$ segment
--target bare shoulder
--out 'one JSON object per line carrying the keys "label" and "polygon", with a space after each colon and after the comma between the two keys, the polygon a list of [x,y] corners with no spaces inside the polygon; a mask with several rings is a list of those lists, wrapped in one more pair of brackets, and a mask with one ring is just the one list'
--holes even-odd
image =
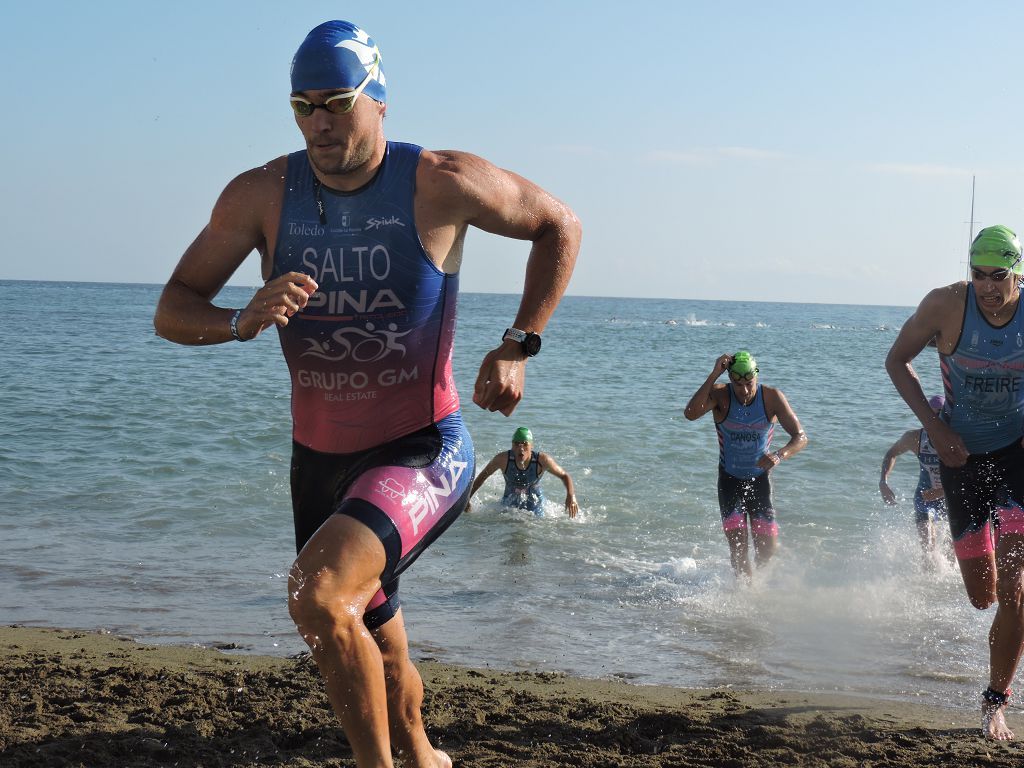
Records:
{"label": "bare shoulder", "polygon": [[762,385],[762,394],[766,405],[771,406],[776,406],[782,402],[785,402],[785,397],[780,389],[767,385]]}
{"label": "bare shoulder", "polygon": [[494,166],[483,158],[471,153],[451,149],[435,150],[423,149],[420,156],[421,170],[425,168],[429,171],[445,174],[455,174],[466,173]]}
{"label": "bare shoulder", "polygon": [[473,193],[475,189],[496,179],[509,172],[501,170],[483,158],[471,153],[452,150],[425,150],[421,152],[419,165],[417,171],[417,187],[443,198],[462,198]]}
{"label": "bare shoulder", "polygon": [[964,280],[934,289],[926,295],[919,306],[919,311],[932,312],[944,312],[964,304],[967,293],[967,284]]}
{"label": "bare shoulder", "polygon": [[729,406],[729,385],[724,383],[714,383],[710,394],[715,403],[715,407],[726,412]]}
{"label": "bare shoulder", "polygon": [[963,281],[934,289],[926,295],[911,318],[904,325],[912,338],[933,339],[941,352],[948,354],[959,337],[961,328],[967,293],[967,283]]}
{"label": "bare shoulder", "polygon": [[553,229],[576,241],[581,237],[581,227],[575,213],[564,203],[529,180],[509,170],[500,168],[487,160],[471,153],[452,150],[423,150],[417,172],[417,191],[422,191],[432,205],[450,212],[449,217],[496,234],[521,239],[532,239],[546,229]]}
{"label": "bare shoulder", "polygon": [[962,281],[949,285],[940,287],[932,290],[923,298],[909,322],[919,325],[928,330],[939,331],[946,325],[954,325],[959,329],[963,309],[965,305],[967,292],[967,283]]}
{"label": "bare shoulder", "polygon": [[257,202],[261,199],[265,199],[268,195],[279,194],[283,191],[285,180],[287,164],[287,157],[282,156],[263,165],[244,172],[235,177],[225,188],[222,198],[237,199],[242,199],[248,202]]}
{"label": "bare shoulder", "polygon": [[213,223],[228,221],[241,221],[262,218],[271,211],[278,212],[282,204],[287,162],[287,158],[283,156],[263,165],[241,173],[229,182],[220,196],[214,209]]}
{"label": "bare shoulder", "polygon": [[780,419],[795,419],[796,415],[789,404],[787,399],[781,389],[764,385],[762,388],[766,414],[771,420]]}

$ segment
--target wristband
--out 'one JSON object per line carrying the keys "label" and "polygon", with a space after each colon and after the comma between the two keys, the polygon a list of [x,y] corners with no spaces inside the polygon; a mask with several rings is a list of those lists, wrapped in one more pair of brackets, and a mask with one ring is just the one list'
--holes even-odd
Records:
{"label": "wristband", "polygon": [[240,342],[248,341],[240,335],[238,328],[238,322],[243,310],[238,308],[233,314],[230,321],[230,331],[233,338]]}

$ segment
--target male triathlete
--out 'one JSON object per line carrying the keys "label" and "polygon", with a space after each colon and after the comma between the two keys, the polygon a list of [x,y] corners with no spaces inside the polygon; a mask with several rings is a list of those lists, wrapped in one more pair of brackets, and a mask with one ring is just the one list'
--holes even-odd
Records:
{"label": "male triathlete", "polygon": [[[759,384],[757,363],[748,351],[740,350],[733,355],[725,354],[718,358],[710,375],[693,396],[684,410],[685,418],[693,421],[712,411],[719,440],[719,464],[718,495],[723,527],[729,545],[731,562],[737,577],[747,580],[753,575],[749,559],[748,524],[754,547],[756,565],[761,568],[772,558],[778,548],[778,528],[772,496],[770,473],[778,464],[802,450],[808,442],[799,421],[781,390]],[[770,451],[775,422],[779,422],[791,438],[777,451]],[[728,370],[729,384],[717,384],[717,379]]]}
{"label": "male triathlete", "polygon": [[[1020,583],[1024,564],[1024,465],[1024,315],[1020,301],[1021,243],[1013,231],[999,224],[981,230],[970,247],[971,279],[932,290],[903,326],[886,359],[886,368],[895,386],[925,428],[941,460],[940,471],[955,552],[970,602],[981,610],[998,603],[989,636],[990,680],[982,699],[983,731],[987,737],[1002,740],[1014,738],[1005,721],[1004,711],[1024,644],[1024,597]],[[938,351],[945,394],[945,405],[938,416],[931,409],[911,363],[933,338]]]}
{"label": "male triathlete", "polygon": [[[458,273],[468,225],[499,235],[532,242],[523,298],[513,326],[483,361],[472,398],[480,407],[509,415],[522,397],[526,359],[539,350],[542,331],[566,287],[580,243],[580,227],[571,210],[539,187],[476,156],[454,151],[431,151],[385,140],[386,86],[379,49],[367,33],[348,22],[332,20],[310,31],[292,61],[290,103],[307,147],[237,176],[223,191],[206,226],[182,257],[161,297],[154,324],[161,336],[181,344],[245,343],[276,324],[292,380],[293,452],[291,476],[298,556],[289,579],[289,610],[321,670],[330,699],[360,766],[391,766],[393,748],[407,766],[450,766],[449,757],[430,745],[421,721],[422,681],[409,659],[406,635],[397,597],[398,575],[464,509],[473,472],[473,447],[462,421],[451,366]],[[211,301],[252,250],[260,251],[265,282],[244,308],[226,310]]]}
{"label": "male triathlete", "polygon": [[565,507],[569,517],[573,518],[579,512],[572,477],[547,453],[533,450],[533,436],[531,430],[521,426],[513,434],[511,451],[497,453],[476,477],[470,492],[471,497],[493,473],[500,470],[504,476],[505,486],[501,504],[507,507],[528,510],[538,516],[543,516],[544,495],[540,483],[545,470],[562,481],[566,490]]}

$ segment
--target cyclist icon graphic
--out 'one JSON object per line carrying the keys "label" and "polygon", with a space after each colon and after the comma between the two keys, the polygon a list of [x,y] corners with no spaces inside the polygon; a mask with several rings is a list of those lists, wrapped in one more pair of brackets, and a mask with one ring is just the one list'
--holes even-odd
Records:
{"label": "cyclist icon graphic", "polygon": [[333,362],[349,359],[364,363],[375,362],[386,358],[393,352],[398,352],[404,358],[407,348],[397,340],[412,332],[408,331],[399,333],[396,323],[389,323],[386,328],[377,328],[373,322],[367,322],[364,329],[353,327],[340,328],[332,333],[329,340],[321,342],[308,336],[305,340],[310,346],[301,356],[310,356]]}

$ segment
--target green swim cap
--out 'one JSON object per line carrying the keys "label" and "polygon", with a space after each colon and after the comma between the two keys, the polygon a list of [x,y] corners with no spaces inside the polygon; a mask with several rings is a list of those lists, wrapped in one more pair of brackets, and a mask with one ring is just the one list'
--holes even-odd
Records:
{"label": "green swim cap", "polygon": [[758,370],[756,361],[747,350],[740,350],[735,353],[733,360],[729,367],[730,372],[741,376],[750,373],[756,374]]}
{"label": "green swim cap", "polygon": [[1019,275],[1024,273],[1024,263],[1021,259],[1022,251],[1021,243],[1014,231],[1003,225],[994,225],[981,230],[975,238],[970,249],[970,265],[1008,269]]}
{"label": "green swim cap", "polygon": [[520,427],[513,432],[512,443],[533,443],[533,437],[529,428],[524,427]]}

